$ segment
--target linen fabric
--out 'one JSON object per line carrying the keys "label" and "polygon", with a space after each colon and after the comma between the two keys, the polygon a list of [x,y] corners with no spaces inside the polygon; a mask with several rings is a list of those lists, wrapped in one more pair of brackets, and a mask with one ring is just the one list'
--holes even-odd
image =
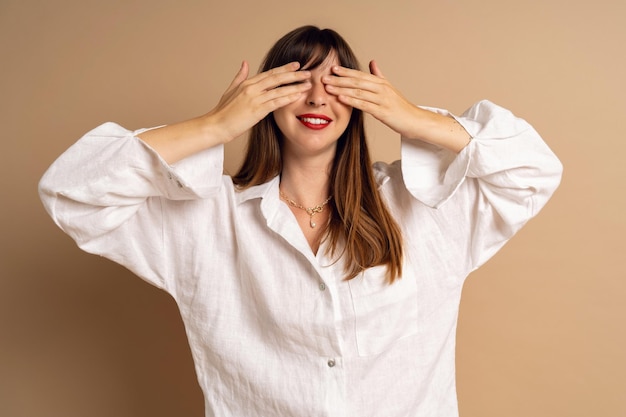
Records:
{"label": "linen fabric", "polygon": [[[379,190],[403,232],[405,256],[402,277],[390,286],[385,280],[386,267],[374,267],[346,282],[343,261],[327,257],[324,244],[314,255],[288,206],[279,199],[279,178],[238,192],[229,176],[223,174],[223,150],[221,145],[199,153],[171,166],[136,136],[146,130],[132,131],[108,122],[87,133],[51,166],[40,182],[41,199],[52,218],[82,249],[120,263],[145,280],[171,294],[180,309],[205,401],[206,416],[232,417],[309,416],[453,417],[458,415],[455,382],[455,334],[462,286],[467,275],[493,256],[545,204],[560,182],[562,166],[531,125],[491,102],[481,101],[456,118],[474,138],[459,154],[416,140],[401,138],[401,162],[374,164]],[[448,115],[446,110],[430,109]]]}

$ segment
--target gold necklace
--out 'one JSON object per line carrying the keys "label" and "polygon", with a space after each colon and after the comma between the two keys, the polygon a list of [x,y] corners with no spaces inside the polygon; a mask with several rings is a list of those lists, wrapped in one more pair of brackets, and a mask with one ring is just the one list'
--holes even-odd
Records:
{"label": "gold necklace", "polygon": [[297,203],[293,200],[288,197],[281,191],[279,191],[281,198],[285,201],[290,205],[297,208],[304,210],[310,217],[310,224],[309,222],[311,228],[315,228],[316,224],[313,220],[314,215],[323,211],[325,205],[331,200],[332,196],[330,196],[322,203],[312,207],[305,207]]}

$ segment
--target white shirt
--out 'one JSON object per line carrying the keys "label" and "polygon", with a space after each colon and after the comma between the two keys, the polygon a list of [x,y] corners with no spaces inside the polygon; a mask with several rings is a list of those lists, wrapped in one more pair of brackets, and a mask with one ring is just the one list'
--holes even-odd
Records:
{"label": "white shirt", "polygon": [[206,416],[232,417],[309,416],[453,417],[458,415],[455,385],[455,332],[462,285],[467,275],[495,254],[547,201],[560,182],[561,164],[529,124],[490,102],[482,100],[457,119],[474,138],[459,155],[416,140],[402,139],[402,162],[374,165],[380,191],[403,232],[405,257],[402,277],[392,285],[385,283],[385,267],[374,267],[352,280],[344,281],[343,263],[327,258],[323,247],[314,255],[288,206],[279,199],[278,179],[238,192],[229,177],[222,175],[223,148],[211,148],[170,166],[132,132],[109,122],[89,132],[52,165],[39,184],[42,199],[53,220],[85,250],[114,260],[174,297],[183,318],[199,381],[205,397]]}

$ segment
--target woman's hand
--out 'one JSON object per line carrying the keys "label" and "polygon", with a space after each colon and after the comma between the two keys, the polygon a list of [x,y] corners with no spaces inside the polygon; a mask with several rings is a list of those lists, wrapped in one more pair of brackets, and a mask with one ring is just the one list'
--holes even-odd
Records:
{"label": "woman's hand", "polygon": [[444,147],[458,152],[470,141],[470,136],[465,130],[454,118],[443,116],[433,112],[419,108],[410,102],[400,94],[383,75],[375,61],[371,61],[369,66],[371,74],[338,66],[333,67],[332,71],[335,76],[325,76],[322,80],[329,94],[333,94],[343,103],[368,113],[386,125],[406,138],[418,139]]}
{"label": "woman's hand", "polygon": [[198,152],[231,141],[242,134],[261,120],[269,113],[298,99],[302,93],[311,88],[310,78],[311,74],[307,71],[298,71],[299,63],[291,63],[257,75],[248,79],[249,68],[245,60],[237,74],[215,108],[205,115],[181,122],[146,131],[138,136],[156,151],[167,163],[173,163]]}
{"label": "woman's hand", "polygon": [[296,101],[303,93],[311,88],[309,80],[311,76],[310,71],[298,71],[299,63],[295,62],[274,68],[248,79],[249,70],[248,63],[244,61],[239,71],[222,97],[215,108],[205,116],[209,124],[222,143],[227,142],[244,133],[270,113],[277,109]]}
{"label": "woman's hand", "polygon": [[393,130],[407,137],[411,137],[411,126],[414,122],[418,108],[412,104],[401,95],[382,74],[375,61],[371,61],[369,66],[371,74],[367,74],[358,70],[350,69],[338,66],[333,67],[332,72],[337,76],[327,76],[323,78],[327,91],[331,94],[336,95],[341,102],[370,114]]}

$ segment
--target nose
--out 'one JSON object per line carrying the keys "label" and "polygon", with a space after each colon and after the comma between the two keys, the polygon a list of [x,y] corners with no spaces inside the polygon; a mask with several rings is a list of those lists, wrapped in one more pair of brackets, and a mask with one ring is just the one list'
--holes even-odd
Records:
{"label": "nose", "polygon": [[307,102],[308,105],[316,107],[320,106],[324,106],[328,103],[329,95],[325,89],[325,85],[321,81],[321,79],[317,80],[312,80],[312,88],[308,91]]}

